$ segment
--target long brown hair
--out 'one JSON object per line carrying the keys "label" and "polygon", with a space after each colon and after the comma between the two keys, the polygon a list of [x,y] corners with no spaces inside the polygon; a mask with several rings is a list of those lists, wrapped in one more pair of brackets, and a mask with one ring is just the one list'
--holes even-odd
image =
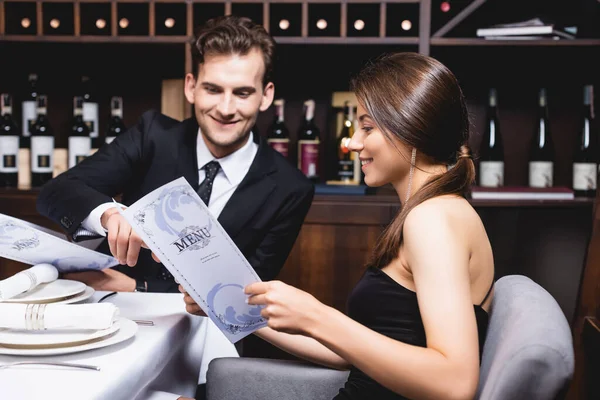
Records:
{"label": "long brown hair", "polygon": [[448,68],[433,58],[416,53],[397,53],[381,57],[365,67],[352,81],[352,87],[358,100],[393,146],[399,140],[411,148],[416,148],[418,154],[427,156],[434,162],[452,166],[447,172],[434,176],[422,187],[412,195],[383,233],[375,248],[368,265],[376,267],[386,266],[397,257],[402,240],[403,225],[408,214],[417,205],[427,200],[438,196],[452,194],[464,196],[474,180],[475,170],[468,144],[469,134],[469,118],[464,96],[456,78]]}

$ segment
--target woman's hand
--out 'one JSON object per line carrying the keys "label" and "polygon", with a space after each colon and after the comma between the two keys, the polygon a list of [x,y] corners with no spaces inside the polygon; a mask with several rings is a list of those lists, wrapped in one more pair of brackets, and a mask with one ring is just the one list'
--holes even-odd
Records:
{"label": "woman's hand", "polygon": [[320,315],[325,306],[310,294],[280,281],[270,281],[268,282],[257,282],[246,286],[245,293],[249,295],[248,304],[265,306],[261,312],[261,316],[268,320],[268,326],[274,330],[291,334],[301,334],[309,336],[312,329],[320,320]]}

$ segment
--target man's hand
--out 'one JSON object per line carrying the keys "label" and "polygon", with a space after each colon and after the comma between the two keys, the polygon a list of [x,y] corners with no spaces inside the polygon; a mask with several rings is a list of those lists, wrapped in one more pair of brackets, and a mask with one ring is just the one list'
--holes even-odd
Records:
{"label": "man's hand", "polygon": [[84,283],[98,291],[133,292],[136,287],[136,283],[134,279],[118,271],[109,268],[98,271],[88,271],[62,274],[62,279],[76,280]]}
{"label": "man's hand", "polygon": [[108,231],[107,237],[110,250],[113,256],[123,265],[127,265],[131,267],[136,265],[141,247],[146,247],[142,240],[132,229],[129,223],[119,213],[117,208],[114,207],[107,210],[102,214],[101,221],[102,226]]}
{"label": "man's hand", "polygon": [[179,290],[184,296],[184,302],[186,305],[186,311],[191,314],[199,316],[207,316],[204,312],[200,307],[193,299],[185,290],[181,285],[178,286]]}

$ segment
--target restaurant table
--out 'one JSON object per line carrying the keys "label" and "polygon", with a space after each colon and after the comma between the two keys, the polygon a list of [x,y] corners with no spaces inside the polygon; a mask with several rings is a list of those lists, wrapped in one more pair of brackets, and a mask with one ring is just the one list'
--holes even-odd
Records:
{"label": "restaurant table", "polygon": [[[100,371],[78,369],[40,365],[17,366],[0,369],[0,400],[69,399],[88,400],[151,400],[176,399],[180,396],[194,397],[198,383],[204,383],[208,363],[215,357],[238,357],[235,347],[208,318],[195,316],[186,312],[181,293],[131,293],[119,293],[105,300],[118,306],[121,316],[133,320],[153,320],[154,326],[139,325],[135,336],[121,343],[97,349],[72,354],[45,356],[16,356],[0,355],[0,365],[21,361],[60,361],[94,365],[100,367]],[[96,292],[85,303],[94,303],[109,292]]]}

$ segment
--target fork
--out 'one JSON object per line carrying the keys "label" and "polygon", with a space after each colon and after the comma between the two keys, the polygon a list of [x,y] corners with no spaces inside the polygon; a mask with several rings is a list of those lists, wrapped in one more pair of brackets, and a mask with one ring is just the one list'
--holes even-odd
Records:
{"label": "fork", "polygon": [[154,326],[154,322],[150,320],[131,320],[134,322],[139,325],[146,326]]}
{"label": "fork", "polygon": [[0,365],[0,369],[3,369],[15,366],[22,365],[41,365],[60,366],[64,367],[77,368],[91,370],[100,371],[100,367],[92,365],[80,364],[75,363],[59,362],[30,361],[24,361],[20,362],[16,362],[2,365]]}

